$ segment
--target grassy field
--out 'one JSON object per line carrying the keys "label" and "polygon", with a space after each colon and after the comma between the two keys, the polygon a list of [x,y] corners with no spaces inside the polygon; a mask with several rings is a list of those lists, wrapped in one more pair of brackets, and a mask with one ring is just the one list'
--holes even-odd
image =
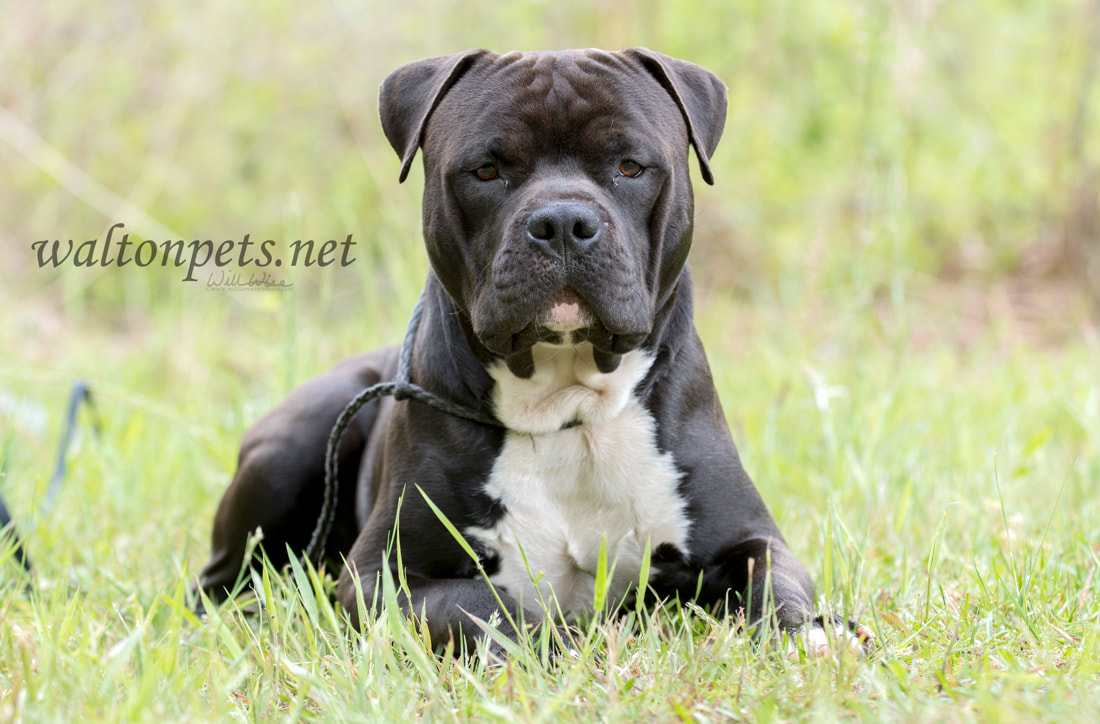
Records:
{"label": "grassy field", "polygon": [[[211,2],[115,4],[93,14],[74,1],[57,1],[0,8],[0,488],[38,570],[28,596],[7,542],[0,543],[0,721],[440,720],[661,721],[689,720],[1098,721],[1100,714],[1100,5],[1096,0],[941,2],[491,2],[323,3],[310,10],[275,1],[263,12]],[[183,598],[206,557],[213,509],[232,472],[242,431],[289,390],[346,355],[399,340],[427,269],[419,238],[419,165],[405,185],[377,124],[375,88],[388,71],[409,60],[479,46],[496,49],[645,45],[710,67],[731,86],[728,128],[713,162],[717,186],[697,185],[697,321],[742,459],[818,588],[821,609],[858,617],[879,634],[874,655],[803,660],[755,645],[732,623],[677,608],[590,621],[572,634],[574,653],[546,664],[536,640],[505,667],[435,656],[405,619],[384,613],[361,633],[348,631],[326,596],[332,580],[304,570],[266,576],[260,617],[228,608],[199,621]],[[175,268],[39,267],[30,244],[39,240],[101,240],[116,221],[144,239],[300,239],[356,239],[357,261],[346,267],[283,269],[289,292],[212,291]],[[91,386],[96,412],[81,411],[61,495],[42,510],[70,388],[80,378]]]}

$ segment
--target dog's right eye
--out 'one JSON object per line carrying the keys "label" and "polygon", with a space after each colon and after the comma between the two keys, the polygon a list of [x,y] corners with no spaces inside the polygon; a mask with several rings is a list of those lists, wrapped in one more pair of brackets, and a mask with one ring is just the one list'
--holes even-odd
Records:
{"label": "dog's right eye", "polygon": [[499,177],[499,170],[493,163],[487,163],[475,169],[475,173],[480,180],[485,181],[493,180]]}

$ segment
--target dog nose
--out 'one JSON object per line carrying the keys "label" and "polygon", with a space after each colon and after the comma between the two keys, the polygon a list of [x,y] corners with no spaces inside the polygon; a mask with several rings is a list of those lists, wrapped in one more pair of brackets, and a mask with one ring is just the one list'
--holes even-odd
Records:
{"label": "dog nose", "polygon": [[570,254],[583,254],[598,241],[601,233],[601,223],[596,211],[584,203],[573,201],[555,201],[541,207],[531,214],[527,224],[527,231],[529,239],[534,245],[543,251],[563,258]]}

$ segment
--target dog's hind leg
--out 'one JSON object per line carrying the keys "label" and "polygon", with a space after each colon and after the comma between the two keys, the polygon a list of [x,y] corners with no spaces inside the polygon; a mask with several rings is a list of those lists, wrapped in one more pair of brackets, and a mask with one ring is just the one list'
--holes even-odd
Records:
{"label": "dog's hind leg", "polygon": [[[288,562],[287,548],[300,553],[306,548],[319,518],[324,494],[324,460],[328,436],[339,414],[362,389],[392,375],[396,357],[393,350],[383,350],[343,362],[328,372],[303,384],[257,423],[244,435],[236,472],[217,509],[213,527],[211,556],[200,573],[198,587],[216,603],[227,599],[246,566],[255,564],[258,553],[246,562],[248,538],[261,529],[263,550],[273,566],[280,567]],[[375,422],[379,405],[374,401],[360,409],[340,441],[338,488],[334,526],[324,549],[326,557],[336,559],[350,548],[357,531],[354,512],[357,481],[366,440]]]}

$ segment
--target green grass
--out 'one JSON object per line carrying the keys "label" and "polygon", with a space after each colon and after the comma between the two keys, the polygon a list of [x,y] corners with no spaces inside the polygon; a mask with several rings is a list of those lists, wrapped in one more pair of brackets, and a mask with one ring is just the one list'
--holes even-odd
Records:
{"label": "green grass", "polygon": [[[152,719],[305,716],[402,720],[410,716],[590,720],[811,716],[832,719],[847,711],[873,718],[970,720],[1000,717],[1089,721],[1097,715],[1100,611],[1095,590],[1100,385],[1095,376],[1095,350],[1075,348],[1040,357],[1025,349],[980,351],[965,357],[944,350],[916,355],[842,335],[802,342],[782,328],[747,352],[710,340],[716,375],[742,453],[795,549],[816,575],[823,608],[851,613],[876,629],[882,648],[869,660],[829,659],[798,662],[755,649],[731,623],[669,611],[596,624],[580,634],[577,658],[539,665],[536,647],[521,656],[525,665],[489,670],[479,661],[436,660],[400,616],[383,615],[361,636],[347,631],[327,600],[328,580],[270,574],[264,616],[247,618],[231,608],[200,622],[187,612],[181,596],[204,558],[212,508],[232,468],[234,448],[249,410],[265,406],[278,392],[219,394],[185,379],[156,402],[122,391],[110,377],[141,377],[171,350],[171,338],[144,350],[143,360],[98,375],[102,434],[81,440],[60,502],[27,538],[40,567],[41,591],[27,598],[7,588],[0,603],[0,676],[7,711],[35,721],[70,716]],[[48,471],[54,434],[30,435],[8,428],[11,465],[4,484],[16,511],[30,511]],[[28,401],[61,410],[63,384],[7,370],[2,384],[25,383]],[[824,409],[816,403],[807,363],[838,393]],[[753,312],[725,306],[704,312],[701,325],[713,335],[722,315]],[[306,330],[296,339],[299,347],[321,337],[322,330]]]}
{"label": "green grass", "polygon": [[[261,14],[198,1],[184,17],[164,2],[106,8],[97,16],[63,0],[0,9],[0,184],[0,485],[39,569],[34,594],[22,595],[8,547],[0,544],[0,721],[304,719],[321,720],[686,720],[1095,721],[1100,719],[1100,421],[1099,256],[1100,96],[1088,70],[1100,45],[1100,6],[1095,1],[934,3],[820,2],[442,3],[431,7],[416,0],[399,9],[328,4],[304,13],[284,2]],[[502,669],[477,658],[436,658],[410,622],[388,611],[353,633],[330,604],[328,574],[264,572],[259,616],[228,608],[199,621],[183,598],[206,556],[214,507],[234,468],[238,441],[248,425],[292,388],[347,355],[399,340],[427,268],[419,242],[419,168],[404,187],[375,119],[375,87],[387,71],[410,59],[479,45],[496,48],[647,45],[713,68],[730,85],[731,115],[714,163],[717,186],[697,188],[697,321],[742,459],[818,587],[821,608],[854,616],[877,631],[880,647],[872,657],[799,660],[753,645],[733,623],[673,608],[586,623],[570,634],[573,654],[545,663],[536,639]],[[221,293],[182,283],[177,269],[38,269],[28,245],[39,238],[94,239],[117,220],[149,238],[339,238],[354,233],[360,259],[348,268],[286,270],[291,293]],[[101,430],[84,411],[61,497],[44,516],[37,512],[52,466],[68,391],[78,376],[91,383]]]}

